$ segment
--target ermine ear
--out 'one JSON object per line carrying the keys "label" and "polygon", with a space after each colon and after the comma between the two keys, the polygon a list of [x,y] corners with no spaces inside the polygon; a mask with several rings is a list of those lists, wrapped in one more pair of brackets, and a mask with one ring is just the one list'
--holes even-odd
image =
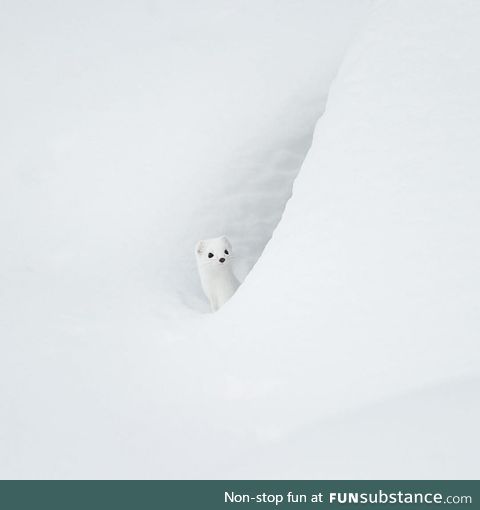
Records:
{"label": "ermine ear", "polygon": [[195,247],[195,253],[199,255],[203,253],[204,249],[204,241],[202,240],[200,241],[198,241]]}
{"label": "ermine ear", "polygon": [[229,250],[231,250],[232,246],[228,238],[224,235],[222,235],[220,239],[225,243]]}

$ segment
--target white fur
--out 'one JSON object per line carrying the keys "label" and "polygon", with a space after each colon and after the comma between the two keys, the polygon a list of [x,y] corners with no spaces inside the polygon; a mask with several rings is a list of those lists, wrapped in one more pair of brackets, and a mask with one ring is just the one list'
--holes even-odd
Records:
{"label": "white fur", "polygon": [[[200,278],[203,290],[209,300],[212,312],[218,310],[235,292],[240,284],[238,280],[233,273],[231,261],[232,257],[232,247],[226,236],[199,241],[196,246],[195,251]],[[210,258],[208,254],[214,254]],[[224,258],[223,262],[219,261]]]}

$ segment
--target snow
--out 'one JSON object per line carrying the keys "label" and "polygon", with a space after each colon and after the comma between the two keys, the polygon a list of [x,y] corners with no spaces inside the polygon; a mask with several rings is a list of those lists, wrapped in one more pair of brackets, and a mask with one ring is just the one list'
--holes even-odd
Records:
{"label": "snow", "polygon": [[[479,194],[480,66],[478,56],[480,9],[476,2],[439,0],[326,1],[232,3],[224,0],[161,2],[41,3],[7,2],[0,32],[3,71],[0,169],[0,284],[0,477],[13,478],[478,478],[479,378]],[[223,234],[232,240],[243,285],[221,311],[210,315],[196,272],[193,248],[197,240]]]}

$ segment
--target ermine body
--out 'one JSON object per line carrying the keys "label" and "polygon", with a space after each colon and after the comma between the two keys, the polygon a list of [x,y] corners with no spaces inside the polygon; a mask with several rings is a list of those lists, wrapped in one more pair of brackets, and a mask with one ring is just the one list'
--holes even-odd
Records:
{"label": "ermine body", "polygon": [[196,246],[195,250],[198,268],[202,287],[206,295],[209,300],[212,312],[218,310],[224,303],[230,299],[240,285],[240,283],[233,273],[231,262],[232,252],[232,247],[226,236],[199,241]]}

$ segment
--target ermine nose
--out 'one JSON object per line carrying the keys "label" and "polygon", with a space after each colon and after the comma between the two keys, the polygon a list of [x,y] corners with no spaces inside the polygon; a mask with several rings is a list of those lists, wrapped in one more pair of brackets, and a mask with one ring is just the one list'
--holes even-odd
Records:
{"label": "ermine nose", "polygon": [[225,258],[221,258],[220,257],[219,262],[224,263],[225,262]]}

